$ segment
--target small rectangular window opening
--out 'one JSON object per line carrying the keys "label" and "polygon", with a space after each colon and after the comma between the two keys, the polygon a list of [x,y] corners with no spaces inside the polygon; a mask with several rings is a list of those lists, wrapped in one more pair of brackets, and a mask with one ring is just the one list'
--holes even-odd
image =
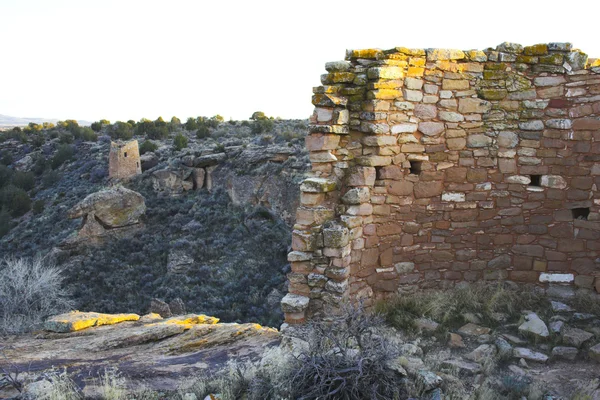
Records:
{"label": "small rectangular window opening", "polygon": [[136,162],[136,167],[139,167],[139,162]]}
{"label": "small rectangular window opening", "polygon": [[409,161],[410,165],[410,172],[408,173],[418,175],[421,173],[422,169],[422,162],[420,161]]}
{"label": "small rectangular window opening", "polygon": [[126,159],[127,155],[127,152],[124,152],[124,156]]}
{"label": "small rectangular window opening", "polygon": [[590,212],[590,209],[586,207],[587,208],[577,208],[571,209],[572,213],[573,219],[578,220],[587,220]]}
{"label": "small rectangular window opening", "polygon": [[540,185],[540,183],[541,175],[530,175],[531,183],[530,181],[529,186],[535,186],[539,187]]}

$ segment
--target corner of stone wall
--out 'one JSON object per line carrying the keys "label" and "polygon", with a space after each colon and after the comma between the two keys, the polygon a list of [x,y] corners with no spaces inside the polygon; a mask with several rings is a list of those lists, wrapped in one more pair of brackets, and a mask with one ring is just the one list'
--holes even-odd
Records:
{"label": "corner of stone wall", "polygon": [[[334,312],[343,300],[363,300],[369,307],[373,301],[418,288],[445,288],[460,282],[500,280],[542,284],[569,274],[576,285],[600,288],[600,272],[595,260],[600,260],[600,249],[593,241],[600,236],[599,212],[600,202],[596,197],[600,181],[600,148],[596,143],[600,138],[600,62],[562,42],[523,47],[517,44],[504,43],[491,50],[410,49],[399,47],[384,51],[378,49],[348,50],[345,61],[327,63],[321,86],[314,89],[313,102],[315,108],[306,140],[313,172],[301,185],[301,205],[297,212],[290,259],[289,292],[281,302],[287,323],[298,323]],[[587,206],[590,221],[579,221],[572,210]],[[560,204],[569,199],[566,211]],[[541,182],[530,185],[535,176]],[[562,238],[567,231],[573,238]]]}

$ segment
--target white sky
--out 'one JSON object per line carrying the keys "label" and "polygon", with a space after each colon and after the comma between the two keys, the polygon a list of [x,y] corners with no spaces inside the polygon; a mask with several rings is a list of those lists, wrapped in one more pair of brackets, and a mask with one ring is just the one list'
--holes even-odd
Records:
{"label": "white sky", "polygon": [[284,118],[306,118],[311,112],[311,87],[319,85],[325,62],[343,59],[346,48],[441,47],[465,49],[493,47],[506,40],[527,45],[557,41],[569,41],[593,57],[600,57],[598,13],[600,3],[592,0],[574,2],[527,0],[474,1],[468,0],[387,1],[381,0],[346,1],[328,0],[267,1],[107,0],[0,0],[0,114],[23,117],[96,120],[100,119],[121,120],[178,116],[182,120],[190,116],[222,114],[225,118],[246,119],[256,110]]}

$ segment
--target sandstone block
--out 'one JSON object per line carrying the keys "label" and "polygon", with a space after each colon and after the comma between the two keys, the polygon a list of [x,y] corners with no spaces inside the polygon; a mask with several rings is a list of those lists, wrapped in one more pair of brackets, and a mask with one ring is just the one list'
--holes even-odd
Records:
{"label": "sandstone block", "polygon": [[542,175],[540,181],[540,185],[544,187],[546,187],[558,189],[564,189],[567,187],[567,183],[563,177],[558,175]]}
{"label": "sandstone block", "polygon": [[340,135],[324,134],[316,134],[312,133],[314,134],[307,135],[305,140],[307,149],[310,151],[332,150],[336,149],[340,141]]}
{"label": "sandstone block", "polygon": [[458,112],[465,114],[474,113],[478,113],[482,114],[490,111],[492,104],[488,101],[482,99],[474,98],[460,98],[458,105]]}
{"label": "sandstone block", "polygon": [[346,204],[359,204],[368,202],[370,199],[370,190],[365,187],[356,187],[358,188],[353,188],[347,191],[342,198],[342,201]]}
{"label": "sandstone block", "polygon": [[417,182],[414,186],[414,194],[416,198],[425,198],[439,196],[443,191],[443,182],[439,181],[429,182],[424,182],[420,181],[422,182]]}
{"label": "sandstone block", "polygon": [[503,131],[498,134],[498,140],[497,138],[498,146],[506,148],[513,148],[517,146],[519,142],[519,138],[517,134],[513,132],[507,131]]}
{"label": "sandstone block", "polygon": [[309,302],[309,298],[304,296],[288,293],[281,301],[281,305],[283,313],[302,313],[308,306]]}
{"label": "sandstone block", "polygon": [[347,184],[349,186],[373,186],[375,182],[376,176],[376,172],[375,168],[371,167],[353,167],[349,172]]}
{"label": "sandstone block", "polygon": [[483,134],[472,134],[468,136],[467,137],[467,147],[472,148],[479,148],[488,147],[492,144],[492,139],[489,137]]}
{"label": "sandstone block", "polygon": [[439,134],[443,132],[444,130],[444,123],[440,122],[422,122],[418,124],[418,130],[425,135],[430,136],[434,136]]}
{"label": "sandstone block", "polygon": [[337,189],[337,184],[335,181],[323,178],[307,178],[301,183],[300,190],[304,192],[315,193],[324,193],[333,191]]}

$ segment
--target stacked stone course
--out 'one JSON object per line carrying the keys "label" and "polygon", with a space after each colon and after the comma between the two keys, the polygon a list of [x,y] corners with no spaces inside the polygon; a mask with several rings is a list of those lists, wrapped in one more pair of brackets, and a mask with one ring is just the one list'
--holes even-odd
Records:
{"label": "stacked stone course", "polygon": [[348,51],[345,61],[327,63],[321,86],[314,88],[312,102],[315,106],[307,139],[313,175],[303,182],[290,255],[289,293],[281,302],[288,323],[298,323],[330,312],[345,299],[362,300],[368,305],[396,294],[422,288],[447,288],[459,282],[506,280],[543,285],[571,285],[600,292],[600,63],[566,43],[551,43],[525,47],[505,42],[494,49],[465,51],[442,49],[411,49],[400,47],[389,50],[369,49]]}
{"label": "stacked stone course", "polygon": [[111,141],[109,155],[109,178],[125,179],[142,173],[140,161],[139,147],[137,139],[125,143],[120,141],[114,142]]}

